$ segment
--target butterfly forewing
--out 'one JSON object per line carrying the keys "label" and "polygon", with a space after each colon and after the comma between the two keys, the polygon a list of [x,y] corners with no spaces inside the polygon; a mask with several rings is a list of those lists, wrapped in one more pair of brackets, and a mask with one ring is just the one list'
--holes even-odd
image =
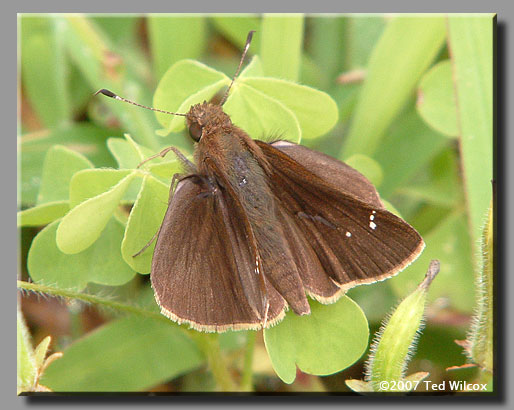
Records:
{"label": "butterfly forewing", "polygon": [[[424,246],[423,240],[414,228],[401,219],[384,209],[374,187],[361,174],[344,164],[303,147],[288,143],[271,145],[259,141],[259,144],[272,167],[271,186],[283,212],[287,214],[295,222],[297,229],[312,249],[327,276],[331,278],[341,289],[347,289],[359,284],[369,283],[388,278],[403,269],[419,255]],[[328,299],[329,294],[317,294],[322,298]],[[311,261],[308,266],[317,266],[315,261]]]}

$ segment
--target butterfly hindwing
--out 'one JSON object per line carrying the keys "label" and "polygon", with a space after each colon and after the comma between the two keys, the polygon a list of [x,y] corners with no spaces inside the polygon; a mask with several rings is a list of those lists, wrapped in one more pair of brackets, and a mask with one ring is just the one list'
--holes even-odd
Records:
{"label": "butterfly hindwing", "polygon": [[[207,331],[223,331],[231,329],[257,329],[263,325],[264,313],[259,305],[262,298],[258,276],[254,273],[255,265],[250,248],[233,211],[233,205],[220,189],[214,189],[201,178],[187,178],[179,182],[175,190],[159,233],[153,257],[151,278],[156,298],[164,314],[179,323],[186,322],[196,329]],[[270,324],[280,319],[284,314],[285,302],[275,290],[267,284],[267,299],[270,305],[266,320]]]}

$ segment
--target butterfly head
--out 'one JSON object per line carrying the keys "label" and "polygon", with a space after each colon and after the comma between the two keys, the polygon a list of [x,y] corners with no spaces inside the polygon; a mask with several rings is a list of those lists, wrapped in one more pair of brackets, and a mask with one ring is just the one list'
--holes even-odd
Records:
{"label": "butterfly head", "polygon": [[190,136],[195,142],[199,142],[202,137],[215,132],[225,127],[230,127],[232,123],[229,116],[224,112],[221,106],[204,101],[203,103],[197,104],[192,106],[186,116],[187,124]]}

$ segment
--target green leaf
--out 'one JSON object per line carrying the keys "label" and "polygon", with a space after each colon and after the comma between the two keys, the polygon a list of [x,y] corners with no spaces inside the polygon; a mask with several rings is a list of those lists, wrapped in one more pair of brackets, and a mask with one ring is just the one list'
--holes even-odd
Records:
{"label": "green leaf", "polygon": [[225,111],[230,114],[232,122],[237,126],[241,128],[251,137],[257,139],[267,138],[271,135],[279,135],[288,140],[299,143],[301,139],[301,129],[298,121],[293,112],[286,106],[279,101],[245,84],[240,84],[237,91],[231,94],[224,106]]}
{"label": "green leaf", "polygon": [[[155,164],[150,164],[148,167],[151,173],[159,177],[171,180],[174,175],[181,172],[183,169],[181,162],[177,159],[173,160]],[[192,154],[185,157],[192,162],[193,160]],[[169,155],[175,155],[170,153]]]}
{"label": "green leaf", "polygon": [[300,126],[302,133],[302,138],[311,139],[325,134],[333,128],[337,122],[338,118],[338,108],[334,100],[327,94],[313,88],[278,79],[249,77],[241,80],[242,84],[249,86],[257,90],[278,101],[292,111]]}
{"label": "green leaf", "polygon": [[304,25],[304,20],[303,15],[299,14],[295,15],[290,14],[286,15],[268,14],[262,18],[260,53],[264,72],[266,76],[275,77],[295,81],[299,78],[302,48]]}
{"label": "green leaf", "polygon": [[469,313],[473,310],[474,302],[474,284],[471,243],[465,215],[460,212],[453,212],[444,219],[434,228],[424,235],[426,248],[417,260],[400,274],[389,281],[396,294],[401,297],[411,292],[422,279],[423,273],[419,266],[427,266],[432,259],[440,259],[441,267],[441,272],[437,280],[432,285],[429,296],[429,302],[437,299],[445,301],[449,306],[462,312]]}
{"label": "green leaf", "polygon": [[[486,216],[492,194],[491,180],[493,176],[493,24],[493,14],[487,16],[467,17],[450,17],[448,21],[449,46],[455,81],[459,122],[460,126],[460,143],[463,177],[465,186],[472,241],[474,249],[481,238],[483,222]],[[473,253],[476,268],[479,261],[474,256],[479,254],[477,248]]]}
{"label": "green leaf", "polygon": [[51,337],[47,336],[39,343],[34,352],[34,356],[37,369],[41,369],[44,363],[48,350],[51,341]]}
{"label": "green leaf", "polygon": [[[299,143],[303,132],[307,138],[313,138],[325,134],[337,123],[338,115],[337,106],[330,96],[320,91],[283,80],[250,76],[260,73],[260,62],[255,57],[247,68],[233,85],[232,91],[223,108],[234,124],[241,128],[254,138],[268,138],[277,134]],[[173,112],[184,113],[189,111],[191,105],[211,99],[224,85],[230,84],[230,79],[223,74],[197,62],[186,60],[175,64],[162,79],[156,91],[154,105]],[[158,115],[159,119],[169,132],[182,130],[186,121],[180,116],[171,117]]]}
{"label": "green leaf", "polygon": [[261,77],[264,75],[262,65],[260,58],[256,54],[251,60],[248,64],[241,72],[237,78],[238,79],[240,80],[249,77]]}
{"label": "green leaf", "polygon": [[383,173],[380,164],[371,158],[367,156],[359,154],[356,154],[345,160],[346,164],[354,168],[364,175],[371,183],[377,187],[380,185],[383,179]]}
{"label": "green leaf", "polygon": [[337,84],[331,91],[331,95],[335,100],[339,108],[339,119],[340,123],[346,125],[350,119],[354,111],[359,95],[362,84],[360,83],[347,83],[343,85]]}
{"label": "green leaf", "polygon": [[47,224],[65,215],[69,208],[68,202],[69,196],[69,186],[73,175],[81,170],[92,168],[93,164],[83,155],[64,146],[59,145],[55,145],[48,150],[45,157],[42,173],[41,183],[37,200],[37,206],[23,211],[19,213],[19,221],[22,226],[39,226]]}
{"label": "green leaf", "polygon": [[359,306],[349,298],[344,296],[336,303],[329,305],[323,305],[311,300],[311,315],[298,316],[291,312],[287,313],[285,318],[280,324],[264,331],[264,341],[275,372],[286,383],[292,383],[296,376],[296,365],[305,373],[320,375],[329,375],[340,371],[348,367],[358,360],[366,350],[369,334],[367,320]]}
{"label": "green leaf", "polygon": [[74,207],[62,220],[59,225],[56,236],[57,244],[60,250],[65,253],[72,254],[82,252],[94,243],[98,239],[126,191],[135,174],[131,173],[108,191],[87,200]]}
{"label": "green leaf", "polygon": [[[118,162],[120,168],[135,169],[143,162],[152,157],[151,162],[147,162],[141,167],[149,169],[155,175],[162,178],[171,179],[175,173],[179,173],[182,169],[182,164],[174,153],[170,152],[163,158],[159,156],[155,157],[155,153],[143,146],[137,144],[127,135],[125,135],[126,140],[118,139],[109,139],[108,143],[109,149]],[[134,196],[131,191],[129,198],[135,200],[140,188],[139,184]],[[192,161],[192,155],[187,155],[186,158]]]}
{"label": "green leaf", "polygon": [[[128,134],[124,134],[125,139],[115,138],[110,138],[107,142],[109,150],[115,158],[120,169],[135,169],[145,160],[155,155],[156,152],[146,147],[136,143]],[[158,163],[164,160],[158,156],[151,160]]]}
{"label": "green leaf", "polygon": [[421,76],[433,60],[443,44],[445,37],[445,18],[432,16],[423,18],[417,17],[397,17],[390,21],[375,47],[368,63],[366,78],[361,91],[348,137],[340,157],[344,158],[357,153],[373,156],[385,131],[402,108],[413,91]]}
{"label": "green leaf", "polygon": [[23,87],[27,97],[45,126],[49,128],[63,124],[71,120],[71,114],[67,84],[67,75],[66,66],[63,62],[66,58],[63,42],[63,27],[56,19],[44,17],[30,16],[21,16],[21,63]]}
{"label": "green leaf", "polygon": [[64,351],[63,357],[49,366],[42,378],[42,384],[58,392],[103,392],[138,391],[145,390],[191,371],[204,363],[204,358],[191,341],[174,324],[137,317],[128,317],[110,323],[74,343]]}
{"label": "green leaf", "polygon": [[454,87],[452,77],[452,69],[450,60],[445,60],[440,62],[430,69],[423,77],[419,85],[417,102],[416,107],[420,115],[425,121],[429,125],[442,134],[452,137],[458,136],[457,110],[454,92]]}
{"label": "green leaf", "polygon": [[34,239],[29,251],[27,264],[30,276],[34,282],[64,289],[83,290],[89,282],[112,286],[119,286],[129,281],[135,274],[123,260],[120,249],[123,236],[123,226],[112,218],[108,223],[99,239],[91,246],[82,252],[71,255],[62,253],[56,245],[56,233],[59,221],[54,222],[43,229]]}
{"label": "green leaf", "polygon": [[[175,64],[164,74],[155,92],[153,103],[154,107],[168,111],[186,114],[192,104],[202,102],[211,98],[225,85],[229,84],[230,80],[226,75],[207,66],[199,62],[191,60],[182,60]],[[168,132],[173,131],[179,131],[184,128],[184,118],[180,116],[172,116],[160,113],[155,113],[159,122]]]}
{"label": "green leaf", "polygon": [[127,264],[136,271],[143,274],[150,273],[153,252],[155,245],[155,241],[141,254],[134,258],[133,255],[140,251],[154,236],[158,232],[168,205],[169,187],[151,176],[146,176],[143,181],[142,188],[129,216],[121,249],[123,257]]}
{"label": "green leaf", "polygon": [[153,58],[154,70],[156,78],[161,78],[168,68],[178,61],[189,58],[190,59],[198,58],[202,53],[206,43],[205,39],[206,33],[206,19],[197,15],[193,17],[178,15],[151,15],[147,17],[151,54]]}
{"label": "green leaf", "polygon": [[380,194],[387,198],[398,188],[406,185],[423,167],[428,165],[431,159],[448,144],[449,140],[428,126],[423,122],[413,106],[399,118],[389,129],[378,148],[374,157],[382,167],[384,179],[380,187]]}
{"label": "green leaf", "polygon": [[57,201],[44,204],[18,212],[18,227],[33,226],[42,226],[52,222],[64,216],[70,210],[68,201]]}
{"label": "green leaf", "polygon": [[22,203],[25,205],[34,204],[40,188],[43,164],[46,153],[50,148],[57,144],[64,145],[71,149],[84,155],[97,166],[113,166],[114,162],[105,145],[105,134],[116,135],[116,132],[107,130],[87,123],[77,123],[72,125],[42,132],[26,134],[22,136],[20,146],[21,150],[20,159],[21,180],[20,185]]}
{"label": "green leaf", "polygon": [[127,170],[118,170],[105,168],[97,169],[99,168],[80,171],[73,176],[70,186],[70,207],[73,208],[87,200],[102,194],[112,188],[122,180],[133,173],[133,171]]}
{"label": "green leaf", "polygon": [[81,154],[60,145],[56,145],[48,150],[44,162],[40,190],[37,199],[37,205],[46,204],[50,202],[61,201],[69,200],[69,188],[70,182],[74,174],[79,171],[85,169],[93,168],[93,164],[85,157]]}
{"label": "green leaf", "polygon": [[462,182],[460,178],[458,166],[458,159],[454,147],[449,146],[441,151],[434,159],[431,164],[428,173],[428,182],[418,180],[398,190],[399,194],[407,195],[413,198],[437,205],[444,206],[450,208],[458,206],[464,202],[464,196]]}
{"label": "green leaf", "polygon": [[18,306],[17,313],[17,394],[28,391],[32,391],[36,383],[38,367],[36,365],[32,343],[29,331],[24,321],[21,311]]}

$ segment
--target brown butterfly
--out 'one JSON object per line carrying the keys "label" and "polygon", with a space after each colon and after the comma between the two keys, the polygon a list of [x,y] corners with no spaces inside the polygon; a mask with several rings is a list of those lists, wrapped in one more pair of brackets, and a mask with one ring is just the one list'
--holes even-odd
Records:
{"label": "brown butterfly", "polygon": [[[333,303],[352,287],[386,279],[396,274],[417,258],[424,248],[423,238],[409,224],[385,209],[375,188],[362,174],[344,163],[326,155],[287,141],[266,142],[254,140],[234,124],[222,108],[234,80],[238,75],[252,37],[250,31],[242,58],[233,80],[219,105],[206,102],[192,106],[185,116],[191,138],[195,141],[194,164],[188,161],[176,148],[170,147],[158,155],[174,150],[182,161],[186,172],[180,176],[175,189],[172,182],[169,205],[158,234],[152,262],[151,279],[156,299],[164,315],[179,323],[188,323],[196,330],[222,332],[228,330],[267,328],[281,321],[288,306],[298,315],[310,314],[307,295],[323,303]],[[103,95],[135,104],[106,90],[99,90]]]}

